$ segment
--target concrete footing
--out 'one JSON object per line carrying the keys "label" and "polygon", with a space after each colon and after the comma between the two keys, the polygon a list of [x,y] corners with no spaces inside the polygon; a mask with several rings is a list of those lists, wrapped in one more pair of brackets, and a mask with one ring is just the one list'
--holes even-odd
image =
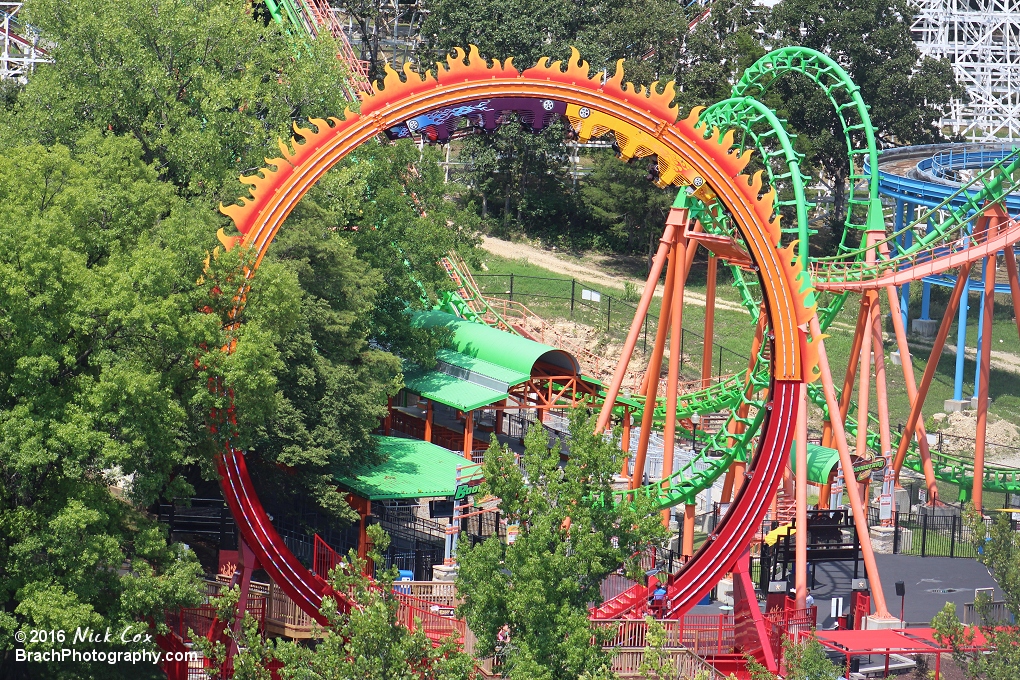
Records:
{"label": "concrete footing", "polygon": [[944,410],[948,412],[961,412],[967,410],[971,410],[976,407],[972,403],[973,399],[959,400],[952,399],[944,401]]}
{"label": "concrete footing", "polygon": [[884,618],[880,618],[876,615],[870,615],[864,619],[864,628],[868,630],[893,629],[904,628],[903,621],[896,617]]}
{"label": "concrete footing", "polygon": [[916,319],[911,320],[911,332],[926,338],[933,338],[937,335],[940,322],[936,320]]}
{"label": "concrete footing", "polygon": [[450,582],[455,582],[458,570],[457,566],[433,565],[433,581]]}
{"label": "concrete footing", "polygon": [[892,364],[898,366],[902,364],[901,356],[899,350],[897,350],[890,353],[890,359]]}
{"label": "concrete footing", "polygon": [[875,526],[870,528],[870,536],[873,549],[875,553],[882,554],[893,554],[895,530],[894,527]]}
{"label": "concrete footing", "polygon": [[717,586],[717,601],[722,604],[730,605],[734,605],[733,594],[733,579],[728,577],[720,580]]}

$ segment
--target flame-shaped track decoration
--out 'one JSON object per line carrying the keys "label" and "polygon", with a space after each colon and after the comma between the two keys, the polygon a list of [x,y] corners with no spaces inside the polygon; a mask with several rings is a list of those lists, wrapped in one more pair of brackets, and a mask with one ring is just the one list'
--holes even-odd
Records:
{"label": "flame-shaped track decoration", "polygon": [[[436,109],[494,97],[537,99],[566,104],[566,118],[582,139],[614,132],[623,156],[657,156],[660,184],[691,185],[703,200],[721,202],[733,217],[759,276],[773,340],[771,400],[749,476],[717,536],[684,571],[684,595],[670,605],[685,611],[731,568],[763,517],[777,486],[793,436],[798,402],[794,397],[799,383],[813,379],[815,368],[810,343],[805,342],[804,326],[815,310],[792,250],[781,250],[779,220],[773,217],[772,194],[759,195],[763,179],[741,174],[750,156],[731,152],[732,139],[698,125],[698,109],[679,122],[672,83],[644,87],[625,82],[621,63],[612,77],[594,74],[574,49],[567,63],[546,59],[520,73],[510,61],[488,63],[472,45],[467,53],[459,49],[433,72],[419,74],[405,66],[402,76],[390,68],[374,94],[363,97],[359,111],[345,110],[341,118],[313,119],[309,128],[295,126],[296,137],[280,145],[282,156],[270,159],[260,173],[240,179],[251,187],[249,195],[220,209],[234,221],[236,234],[217,234],[227,249],[239,244],[252,250],[252,265],[245,273],[249,282],[287,215],[321,176],[354,149],[393,126]],[[300,606],[314,616],[323,594],[330,592],[324,581],[301,566],[279,541],[256,498],[238,453],[229,448],[220,467],[223,487],[242,534],[269,573]],[[243,288],[237,298],[239,308],[245,299]]]}

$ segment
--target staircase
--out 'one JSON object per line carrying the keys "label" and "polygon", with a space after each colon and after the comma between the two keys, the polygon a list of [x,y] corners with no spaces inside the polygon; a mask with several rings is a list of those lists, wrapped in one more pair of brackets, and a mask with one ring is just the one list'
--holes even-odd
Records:
{"label": "staircase", "polygon": [[768,519],[778,521],[780,525],[787,524],[793,522],[796,515],[796,507],[795,500],[786,496],[782,488],[777,491],[776,498],[776,510],[775,517],[770,516],[773,514],[770,509]]}
{"label": "staircase", "polygon": [[[463,645],[466,631],[466,622],[451,615],[444,615],[434,609],[432,602],[401,592],[395,588],[393,594],[399,603],[397,615],[398,622],[412,632],[421,629],[430,640],[437,646],[444,640],[452,636],[458,645]],[[315,573],[325,577],[335,567],[347,568],[347,562],[316,534],[314,543],[315,549],[313,561]],[[371,588],[378,589],[377,585],[373,582]]]}
{"label": "staircase", "polygon": [[646,602],[648,590],[647,586],[638,583],[614,598],[608,600],[598,607],[592,609],[590,618],[595,620],[616,619],[625,618],[627,614],[637,609]]}

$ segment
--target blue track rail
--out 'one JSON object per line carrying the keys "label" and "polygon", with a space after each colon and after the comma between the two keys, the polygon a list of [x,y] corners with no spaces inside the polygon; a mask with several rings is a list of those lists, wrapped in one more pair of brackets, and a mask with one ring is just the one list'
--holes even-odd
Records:
{"label": "blue track rail", "polygon": [[[959,189],[959,184],[948,178],[960,170],[986,167],[1010,153],[1012,149],[1008,147],[974,147],[959,145],[929,145],[898,148],[881,152],[879,163],[879,180],[880,194],[884,197],[930,208],[939,205]],[[917,158],[917,163],[912,165],[909,173],[900,174],[882,168],[899,159],[908,159]],[[1005,201],[1006,210],[1012,215],[1020,215],[1020,194],[1010,194]],[[961,207],[965,201],[962,195],[959,200],[952,203],[952,207]],[[865,161],[864,174],[871,174],[869,164]]]}

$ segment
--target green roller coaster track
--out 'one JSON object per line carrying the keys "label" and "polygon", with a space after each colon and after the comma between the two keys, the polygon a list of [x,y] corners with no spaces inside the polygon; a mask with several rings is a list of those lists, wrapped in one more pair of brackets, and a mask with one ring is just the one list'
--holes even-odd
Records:
{"label": "green roller coaster track", "polygon": [[[782,231],[798,238],[798,258],[806,268],[830,267],[824,280],[851,280],[893,270],[928,249],[965,233],[975,216],[1019,186],[1010,176],[1020,165],[1020,153],[1006,158],[974,179],[950,199],[882,242],[891,243],[896,256],[868,269],[863,263],[865,250],[848,246],[848,236],[853,230],[884,229],[877,174],[863,175],[858,163],[866,155],[871,168],[877,168],[877,148],[868,110],[850,76],[829,57],[806,48],[785,48],[768,54],[747,70],[733,90],[733,96],[702,111],[699,122],[708,136],[713,128],[736,130],[734,148],[757,150],[770,185],[776,188],[775,211],[793,208],[796,224]],[[851,189],[838,256],[810,259],[808,248],[811,231],[808,220],[807,178],[801,171],[802,156],[794,150],[793,139],[773,111],[750,95],[766,92],[780,77],[790,73],[804,75],[824,91],[840,118],[847,147],[851,188],[866,180],[866,197]],[[698,439],[701,448],[687,463],[665,480],[653,482],[633,491],[617,492],[616,501],[637,493],[662,508],[692,502],[696,495],[713,484],[734,461],[746,461],[765,411],[756,395],[769,387],[768,358],[764,347],[755,358],[754,367],[701,390],[682,395],[677,410],[677,419],[729,410],[725,423],[717,432],[690,431],[678,425],[678,436]],[[937,479],[960,486],[962,496],[969,489],[974,467],[962,458],[933,452],[932,461]],[[706,206],[682,192],[674,205],[686,205],[707,231],[737,237],[724,211]],[[985,468],[984,488],[993,491],[1020,492],[1020,471],[992,465]],[[739,268],[730,266],[743,304],[756,322],[760,307],[756,281],[747,279]],[[846,301],[848,293],[830,293],[819,297],[818,318],[823,331],[830,325]],[[452,294],[443,302],[466,318],[480,319],[465,301]],[[866,436],[870,450],[879,450],[878,421],[869,414]],[[808,398],[829,417],[820,385],[809,385]],[[845,429],[850,437],[857,437],[856,401],[851,400]],[[916,445],[910,446],[905,466],[921,472],[921,460]],[[915,233],[914,246],[902,249],[896,237],[907,230]],[[661,425],[665,416],[665,398],[656,401],[653,423]],[[950,201],[964,197],[964,206],[949,210]],[[899,434],[891,433],[893,449],[899,444]],[[638,416],[644,407],[641,397],[631,397],[639,403]],[[862,148],[854,147],[854,138],[863,140]],[[785,198],[780,196],[780,188],[789,188]]]}
{"label": "green roller coaster track", "polygon": [[[734,148],[758,150],[770,186],[776,187],[775,210],[793,209],[796,224],[782,231],[798,238],[798,259],[807,267],[829,267],[820,280],[849,280],[891,270],[926,249],[966,230],[977,212],[1017,187],[1009,177],[1020,161],[1011,156],[977,177],[957,193],[967,196],[966,204],[944,216],[950,200],[882,242],[890,242],[897,255],[871,272],[862,265],[864,251],[847,246],[848,233],[884,224],[878,197],[877,173],[870,176],[859,173],[857,159],[867,154],[871,169],[878,167],[874,131],[859,90],[844,70],[827,56],[805,48],[784,48],[770,53],[749,68],[733,89],[733,96],[706,109],[699,118],[708,135],[713,128],[737,130]],[[794,148],[794,140],[776,114],[751,95],[764,93],[781,77],[789,73],[804,75],[825,92],[840,119],[848,151],[850,187],[867,180],[867,198],[861,197],[851,188],[839,256],[824,258],[808,258],[809,237],[814,234],[807,216],[813,205],[807,198],[807,176],[800,170],[803,157]],[[746,461],[765,410],[753,396],[768,387],[768,358],[762,351],[756,358],[754,367],[696,392],[683,395],[677,409],[678,418],[730,410],[726,422],[717,433],[691,432],[679,427],[681,436],[696,437],[702,445],[698,454],[666,480],[647,485],[637,490],[663,508],[692,501],[699,492],[712,485],[733,461]],[[265,0],[272,17],[304,43],[315,36],[299,0]],[[962,458],[933,453],[933,463],[937,478],[967,488],[974,469]],[[709,232],[735,235],[724,211],[678,195]],[[986,465],[985,489],[1020,492],[1020,471]],[[739,268],[730,266],[742,303],[756,322],[760,307],[756,281],[746,279]],[[459,294],[445,293],[439,305],[462,317],[478,322],[485,322]],[[817,314],[823,330],[829,326],[847,299],[846,293],[827,295]],[[910,447],[905,466],[920,471],[922,465],[915,446]],[[906,231],[915,232],[914,246],[904,250],[895,237]],[[825,411],[825,402],[819,387],[811,385],[808,398]],[[665,415],[665,398],[656,403],[653,423],[661,424]],[[513,328],[491,307],[484,316],[505,328]],[[847,422],[847,433],[856,437],[857,421],[850,415]],[[868,446],[876,450],[878,435],[869,427]],[[863,148],[854,148],[853,137],[863,137]],[[867,216],[864,222],[858,221],[862,209]],[[747,417],[737,415],[746,405]],[[639,396],[638,416],[644,407]],[[478,301],[485,305],[484,298],[476,292]],[[851,401],[851,413],[856,413],[856,404]],[[872,416],[868,425],[877,424]]]}

